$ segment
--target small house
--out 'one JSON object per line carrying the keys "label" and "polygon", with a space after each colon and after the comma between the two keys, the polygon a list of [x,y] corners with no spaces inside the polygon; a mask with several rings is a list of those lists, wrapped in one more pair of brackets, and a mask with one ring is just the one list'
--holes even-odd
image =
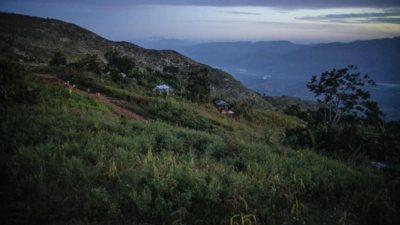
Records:
{"label": "small house", "polygon": [[224,110],[228,111],[230,107],[229,104],[221,100],[217,100],[219,101],[215,101],[215,104],[218,109],[218,110],[222,111],[220,110]]}
{"label": "small house", "polygon": [[215,105],[221,114],[227,115],[229,117],[234,118],[238,118],[234,111],[233,110],[230,106],[229,104],[224,101],[220,100],[216,101],[215,100]]}
{"label": "small house", "polygon": [[165,91],[166,93],[173,92],[174,90],[171,86],[164,84],[163,85],[159,85],[154,88],[153,91]]}

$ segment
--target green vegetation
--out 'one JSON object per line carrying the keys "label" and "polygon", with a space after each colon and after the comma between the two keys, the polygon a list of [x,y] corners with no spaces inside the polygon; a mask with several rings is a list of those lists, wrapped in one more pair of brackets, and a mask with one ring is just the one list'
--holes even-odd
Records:
{"label": "green vegetation", "polygon": [[[168,50],[149,50],[127,42],[116,42],[107,40],[92,32],[77,25],[54,19],[27,16],[11,13],[0,12],[0,28],[2,35],[0,35],[0,56],[30,65],[43,66],[40,70],[57,72],[77,70],[81,72],[90,71],[98,74],[110,71],[110,67],[103,70],[112,55],[105,55],[113,51],[118,54],[119,62],[111,65],[129,76],[132,67],[144,69],[148,72],[147,79],[137,80],[139,85],[142,81],[153,87],[162,79],[164,84],[172,85],[176,89],[181,91],[186,99],[189,95],[186,89],[188,74],[195,68],[207,68],[209,71],[208,75],[211,81],[212,94],[228,96],[233,100],[246,101],[251,100],[255,104],[265,107],[270,105],[257,95],[231,76],[221,70],[212,68],[194,61],[174,51]],[[46,68],[56,52],[61,52],[67,60],[66,68],[60,67]],[[93,65],[102,64],[100,71],[96,65],[88,69],[88,61],[93,61],[91,56],[98,54]],[[116,64],[126,65],[128,69],[123,68]],[[185,88],[179,89],[177,85]]]}
{"label": "green vegetation", "polygon": [[129,58],[131,57],[125,56],[121,57],[118,52],[113,51],[105,53],[104,57],[107,59],[107,64],[105,69],[106,71],[112,69],[110,68],[115,68],[119,70],[121,72],[128,74],[134,67],[135,69],[135,62],[134,58]]}
{"label": "green vegetation", "polygon": [[52,72],[82,88],[90,87],[109,96],[128,101],[125,107],[145,117],[147,121],[134,121],[115,114],[110,107],[98,100],[60,88],[32,75],[27,67],[1,59],[1,87],[10,88],[14,94],[1,98],[0,125],[0,160],[1,198],[2,220],[6,224],[46,223],[129,224],[149,223],[154,224],[251,224],[351,224],[396,224],[399,220],[400,184],[398,175],[369,168],[365,163],[352,160],[342,161],[332,159],[305,148],[291,148],[278,143],[279,137],[286,127],[293,128],[306,123],[295,117],[251,107],[248,103],[236,102],[232,104],[240,115],[237,120],[221,116],[216,108],[209,103],[195,103],[176,94],[158,96],[146,86],[142,86],[137,78],[128,78],[123,82],[115,82],[110,78],[103,78],[93,73],[62,70]]}
{"label": "green vegetation", "polygon": [[333,129],[343,116],[353,112],[356,117],[354,110],[364,111],[364,109],[357,105],[364,104],[366,99],[370,97],[369,91],[364,91],[361,87],[365,85],[365,82],[374,85],[376,85],[372,79],[368,80],[369,76],[366,75],[360,79],[360,73],[349,73],[349,70],[354,71],[358,68],[351,65],[347,68],[338,70],[334,69],[330,72],[326,72],[322,74],[319,80],[317,80],[317,76],[313,76],[311,82],[307,86],[311,92],[316,93],[315,97],[322,96],[324,100],[318,99],[318,102],[322,103],[324,111],[323,123],[328,126],[328,134],[332,128]]}
{"label": "green vegetation", "polygon": [[209,71],[205,68],[203,68],[198,71],[194,72],[191,72],[189,75],[187,90],[189,91],[191,100],[194,101],[206,102],[209,101],[211,89],[211,82],[208,73]]}
{"label": "green vegetation", "polygon": [[[362,161],[367,159],[384,163],[388,163],[397,166],[400,162],[400,147],[399,143],[400,137],[400,124],[397,122],[386,123],[383,119],[384,114],[379,108],[376,102],[366,101],[371,95],[362,89],[366,82],[372,85],[376,84],[366,75],[360,79],[360,73],[349,73],[349,70],[355,70],[354,65],[347,68],[323,73],[319,79],[314,75],[311,82],[308,86],[317,96],[322,96],[322,99],[317,100],[324,106],[317,111],[301,111],[299,106],[291,106],[284,111],[285,114],[295,116],[306,122],[306,125],[298,126],[295,128],[287,128],[281,137],[281,142],[295,148],[300,148],[307,147],[311,149],[331,156],[340,159],[357,158]],[[366,117],[358,115],[355,110],[363,111]]]}
{"label": "green vegetation", "polygon": [[57,67],[64,66],[66,65],[66,61],[67,61],[64,55],[60,52],[56,52],[53,57],[49,63],[49,66],[52,67]]}

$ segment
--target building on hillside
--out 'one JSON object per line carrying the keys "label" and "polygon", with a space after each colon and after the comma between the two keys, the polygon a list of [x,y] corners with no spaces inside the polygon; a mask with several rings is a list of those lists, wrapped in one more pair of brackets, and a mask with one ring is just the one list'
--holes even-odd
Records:
{"label": "building on hillside", "polygon": [[230,105],[224,101],[220,100],[216,100],[218,101],[215,101],[215,104],[219,111],[221,112],[221,110],[225,110],[228,111],[230,107]]}
{"label": "building on hillside", "polygon": [[163,85],[159,85],[154,88],[153,91],[165,91],[166,93],[173,92],[174,92],[174,90],[171,86],[164,84]]}
{"label": "building on hillside", "polygon": [[227,115],[229,117],[234,118],[238,118],[234,111],[230,105],[224,101],[220,100],[216,101],[215,100],[215,105],[221,114]]}

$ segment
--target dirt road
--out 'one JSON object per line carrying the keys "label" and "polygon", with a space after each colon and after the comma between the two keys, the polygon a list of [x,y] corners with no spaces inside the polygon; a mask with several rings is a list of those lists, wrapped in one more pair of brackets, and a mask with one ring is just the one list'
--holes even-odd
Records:
{"label": "dirt road", "polygon": [[[114,99],[106,96],[102,94],[98,96],[92,93],[88,93],[72,87],[72,85],[68,85],[66,88],[70,89],[71,91],[97,99],[107,104],[112,106],[114,112],[121,115],[125,115],[129,118],[132,119],[141,120],[145,120],[143,117],[136,114],[122,107],[126,102],[126,101]],[[39,74],[34,74],[34,75],[45,79],[52,80],[53,80],[56,85],[61,87],[65,87],[65,81],[57,78],[55,75]]]}

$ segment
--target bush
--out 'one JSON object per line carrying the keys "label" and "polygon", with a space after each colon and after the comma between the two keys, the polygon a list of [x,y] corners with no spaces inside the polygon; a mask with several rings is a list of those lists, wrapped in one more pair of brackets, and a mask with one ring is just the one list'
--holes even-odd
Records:
{"label": "bush", "polygon": [[56,52],[53,57],[49,63],[50,68],[51,67],[55,67],[64,66],[66,65],[66,59],[64,55],[60,52]]}
{"label": "bush", "polygon": [[0,95],[0,101],[30,102],[36,102],[38,97],[37,84],[32,83],[33,79],[30,73],[30,69],[26,66],[6,59],[0,59]]}

